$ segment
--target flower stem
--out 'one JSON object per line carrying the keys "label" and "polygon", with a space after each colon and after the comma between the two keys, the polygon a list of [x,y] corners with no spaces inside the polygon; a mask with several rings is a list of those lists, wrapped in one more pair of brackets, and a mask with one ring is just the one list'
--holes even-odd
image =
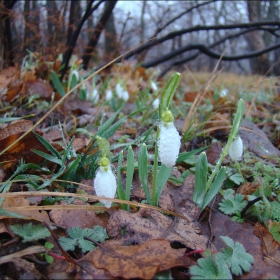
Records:
{"label": "flower stem", "polygon": [[159,137],[160,129],[158,126],[156,133],[156,142],[154,156],[153,176],[152,187],[152,204],[155,206],[157,206],[157,184],[158,166],[158,147],[157,142]]}

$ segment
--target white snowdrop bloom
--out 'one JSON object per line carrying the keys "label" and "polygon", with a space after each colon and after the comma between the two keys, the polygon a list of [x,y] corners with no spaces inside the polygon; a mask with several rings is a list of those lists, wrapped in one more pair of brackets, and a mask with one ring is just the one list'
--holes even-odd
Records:
{"label": "white snowdrop bloom", "polygon": [[97,90],[98,89],[93,89],[90,97],[90,99],[95,105],[99,100],[99,94]]}
{"label": "white snowdrop bloom", "polygon": [[236,161],[240,160],[241,157],[243,153],[243,144],[242,140],[239,135],[231,144],[228,151],[229,155],[230,156],[232,160]]}
{"label": "white snowdrop bloom", "polygon": [[122,86],[118,83],[116,86],[116,93],[119,99],[120,98],[121,99],[123,95],[123,90]]}
{"label": "white snowdrop bloom", "polygon": [[220,97],[226,97],[228,95],[229,91],[228,89],[224,89],[220,91]]}
{"label": "white snowdrop bloom", "polygon": [[153,108],[157,110],[159,107],[160,102],[159,98],[156,98],[153,102],[152,104]]}
{"label": "white snowdrop bloom", "polygon": [[[101,163],[101,164],[96,174],[94,181],[94,185],[95,191],[97,196],[101,196],[110,198],[114,198],[115,196],[117,187],[116,178],[113,172],[112,171],[109,160],[105,157],[104,157],[100,159]],[[106,208],[110,208],[112,203],[111,201],[101,200],[100,200],[105,206]]]}
{"label": "white snowdrop bloom", "polygon": [[112,90],[107,90],[106,93],[105,97],[106,101],[107,101],[111,100],[113,95]]}
{"label": "white snowdrop bloom", "polygon": [[127,91],[125,90],[124,89],[120,84],[117,84],[116,89],[116,93],[119,99],[124,99],[122,100],[127,101],[129,97],[129,95]]}
{"label": "white snowdrop bloom", "polygon": [[129,99],[129,95],[127,91],[125,90],[123,90],[122,98],[120,99],[124,99],[122,100],[127,101]]}
{"label": "white snowdrop bloom", "polygon": [[[173,120],[169,122],[164,121],[165,117],[162,117],[163,120],[161,121],[159,126],[160,130],[160,134],[159,136],[158,143],[159,155],[161,163],[166,165],[167,167],[171,167],[175,165],[179,152],[181,141],[180,143],[180,138],[181,138],[175,126],[174,125]],[[171,115],[173,119],[172,112],[168,111],[166,113],[170,112]]]}
{"label": "white snowdrop bloom", "polygon": [[79,80],[79,74],[77,70],[75,69],[71,72],[71,76],[75,75],[73,76],[75,76],[77,81]]}
{"label": "white snowdrop bloom", "polygon": [[157,87],[156,83],[153,81],[151,81],[151,87],[153,91],[157,91],[158,88]]}

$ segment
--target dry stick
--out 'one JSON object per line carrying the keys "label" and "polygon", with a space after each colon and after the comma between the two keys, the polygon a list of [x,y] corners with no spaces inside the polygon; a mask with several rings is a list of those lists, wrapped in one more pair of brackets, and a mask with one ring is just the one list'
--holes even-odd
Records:
{"label": "dry stick", "polygon": [[[92,74],[77,85],[74,87],[61,98],[45,115],[39,120],[29,129],[21,136],[14,142],[2,151],[0,152],[0,156],[5,152],[15,145],[18,142],[22,139],[35,128],[52,112],[67,98],[70,94],[78,88],[85,82],[89,80],[102,71],[119,59],[127,54],[130,50],[119,56]],[[132,49],[132,50],[136,49],[138,46]],[[150,41],[149,39],[147,42]],[[141,43],[140,47],[142,45]]]}

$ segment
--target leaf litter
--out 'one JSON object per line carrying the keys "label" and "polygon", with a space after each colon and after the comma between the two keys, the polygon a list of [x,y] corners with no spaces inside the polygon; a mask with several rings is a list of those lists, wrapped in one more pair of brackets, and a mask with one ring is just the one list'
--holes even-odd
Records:
{"label": "leaf litter", "polygon": [[[17,213],[42,220],[50,220],[59,227],[59,231],[55,231],[59,238],[66,235],[61,234],[78,226],[82,233],[86,228],[91,229],[98,225],[103,226],[106,230],[110,238],[92,250],[89,245],[89,252],[85,256],[86,246],[79,252],[71,247],[68,251],[72,251],[72,257],[76,259],[79,265],[70,264],[66,260],[56,259],[53,264],[36,265],[45,271],[44,276],[38,272],[34,265],[22,258],[16,258],[12,261],[15,271],[21,272],[14,277],[29,275],[34,277],[45,278],[111,279],[121,277],[125,279],[136,278],[151,279],[159,272],[180,267],[182,274],[189,278],[188,268],[196,264],[210,261],[206,258],[195,261],[199,255],[192,257],[187,257],[185,253],[197,250],[201,252],[210,247],[212,251],[221,250],[224,246],[217,237],[209,247],[210,237],[226,235],[243,244],[245,248],[256,259],[252,271],[241,276],[240,278],[265,277],[268,272],[279,276],[277,268],[279,264],[279,243],[274,240],[272,234],[265,228],[256,223],[253,236],[253,227],[248,223],[239,224],[232,222],[230,218],[219,213],[213,213],[210,217],[212,231],[205,230],[205,225],[199,222],[200,210],[192,200],[194,181],[194,175],[190,175],[179,184],[172,184],[170,180],[166,185],[159,200],[159,206],[182,215],[185,219],[171,216],[158,211],[147,208],[131,208],[131,213],[115,207],[106,212],[94,212],[86,210],[79,210],[79,205],[90,205],[93,201],[72,200],[57,202],[62,208],[58,210],[54,209],[49,212],[32,210]],[[68,143],[70,139],[68,132],[80,127],[87,127],[93,122],[100,123],[97,115],[100,110],[87,100],[67,99],[60,107],[61,123],[65,119],[65,136]],[[23,81],[13,81],[11,77],[1,78],[2,84],[7,87],[6,101],[12,101],[17,105],[20,95],[29,96],[37,93],[40,99],[51,100],[52,90],[49,83],[45,84],[32,72],[24,77]],[[32,152],[32,149],[48,152],[38,139],[30,132],[18,144],[1,156],[1,161],[8,162],[3,165],[6,177],[16,168],[19,159],[38,164],[42,163],[42,158]],[[244,121],[240,133],[246,147],[262,158],[272,154],[279,155],[279,150],[274,147],[263,131],[251,123]],[[231,124],[228,112],[222,109],[227,100],[224,98],[214,99],[214,92],[209,90],[204,97],[210,99],[218,113],[205,123],[205,128],[209,135],[217,137],[217,133],[228,133],[227,126]],[[142,77],[141,86],[146,88],[148,77],[145,69],[139,68],[133,69],[129,64],[119,68],[113,68],[112,73],[127,75],[127,89],[131,95],[139,86],[139,77]],[[1,148],[5,148],[30,128],[36,119],[31,122],[26,120],[7,125],[0,133]],[[54,120],[50,118],[39,127],[46,132],[35,131],[54,144],[62,140],[59,128],[55,133],[49,128]],[[15,206],[29,206],[32,201],[22,198],[6,198],[2,205],[3,209]],[[73,145],[76,151],[85,152],[90,142],[89,138],[77,134]],[[145,198],[139,183],[134,177],[131,201],[138,202]],[[129,125],[124,126],[125,130],[119,130],[112,138],[117,141],[124,135],[129,133],[133,140],[138,131]],[[7,235],[12,234],[7,217],[2,215],[0,235],[8,242]],[[221,152],[221,145],[212,143],[208,153],[211,158],[210,163],[214,164]],[[183,98],[188,102],[194,102],[197,92],[190,92],[186,91]],[[190,164],[185,162],[173,171],[179,178],[183,170],[182,166]],[[76,210],[63,210],[63,206],[72,204],[77,206]],[[232,95],[227,105],[234,109],[234,99]],[[27,191],[27,186],[21,182],[19,186],[21,191]],[[93,194],[91,189],[81,188],[87,194]],[[60,249],[55,245],[55,253],[61,256]],[[45,237],[46,241],[56,242],[52,237]],[[135,110],[135,106],[127,106],[128,111]],[[94,135],[96,128],[92,128],[89,133]],[[55,100],[62,98],[55,92]],[[71,116],[71,121],[66,121],[66,116]],[[39,199],[34,207],[41,204]],[[203,101],[203,107],[208,103]],[[230,274],[220,274],[226,277]],[[2,249],[1,256],[5,254]],[[114,113],[109,111],[108,115]],[[64,190],[62,186],[58,187]]]}

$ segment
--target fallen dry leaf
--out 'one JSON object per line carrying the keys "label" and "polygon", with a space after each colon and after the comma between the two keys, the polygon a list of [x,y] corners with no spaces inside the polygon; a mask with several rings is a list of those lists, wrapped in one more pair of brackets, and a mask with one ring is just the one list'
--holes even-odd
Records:
{"label": "fallen dry leaf", "polygon": [[[201,235],[200,231],[199,224],[180,219],[175,219],[174,221],[169,217],[155,210],[141,209],[136,213],[129,213],[123,210],[119,210],[113,213],[109,219],[107,227],[107,232],[109,236],[118,238],[122,244],[129,243],[135,243],[140,244],[150,239],[163,238],[167,239],[170,242],[180,242],[183,246],[194,249],[205,249],[206,247],[207,240],[206,236]],[[180,214],[185,215],[187,211],[183,212],[181,209]],[[125,234],[121,233],[124,228],[125,230]]]}
{"label": "fallen dry leaf", "polygon": [[[99,215],[92,211],[84,210],[51,210],[49,214],[53,222],[61,226],[63,226],[67,228],[76,227],[78,226],[82,228],[91,228],[95,226],[95,225],[99,225],[103,227],[106,227],[108,219],[108,218],[107,214]],[[86,204],[76,199],[74,204],[82,205]],[[62,202],[58,205],[68,205],[64,202]]]}
{"label": "fallen dry leaf", "polygon": [[219,142],[216,142],[212,143],[206,153],[208,162],[212,164],[213,165],[215,165],[217,160],[219,159],[222,151],[222,148]]}
{"label": "fallen dry leaf", "polygon": [[[2,205],[2,208],[5,209],[9,210],[9,207],[21,207],[30,206],[30,203],[28,199],[21,197],[6,197]],[[40,220],[49,221],[49,217],[46,211],[32,210],[13,210],[11,211],[25,216],[36,218]]]}
{"label": "fallen dry leaf", "polygon": [[175,267],[184,266],[184,267],[192,265],[194,263],[188,258],[184,257],[185,249],[173,249],[167,240],[163,239],[153,239],[145,242],[139,245],[126,246],[122,246],[114,244],[106,244],[106,242],[102,244],[106,249],[99,247],[89,253],[92,261],[95,267],[107,269],[113,277],[121,277],[127,279],[135,278],[150,279],[157,273]]}
{"label": "fallen dry leaf", "polygon": [[280,244],[274,239],[272,234],[264,227],[263,227],[259,222],[255,224],[254,229],[254,235],[258,237],[261,240],[262,244],[262,252],[264,256],[264,261],[268,264],[280,267]]}
{"label": "fallen dry leaf", "polygon": [[[36,149],[47,153],[46,149],[31,131],[22,139],[15,144],[3,154],[0,157],[0,162],[8,161],[2,165],[5,172],[9,168],[14,169],[17,165],[19,160],[22,159],[27,163],[31,163],[38,164],[42,162],[43,158],[39,156],[32,152],[32,149]],[[30,121],[26,120],[21,120],[16,122],[9,125],[5,128],[0,131],[0,145],[2,150],[6,148],[13,143],[30,128],[34,124]],[[40,130],[35,133],[41,134]]]}
{"label": "fallen dry leaf", "polygon": [[254,258],[254,263],[250,272],[242,275],[240,279],[265,279],[265,275],[268,273],[274,274],[280,277],[280,272],[279,267],[272,265],[267,264],[263,259],[263,255],[261,251],[261,240],[255,236],[253,232],[254,228],[251,224],[247,223],[238,223],[231,221],[231,218],[219,212],[216,212],[211,215],[211,224],[212,234],[214,238],[214,244],[219,252],[225,245],[219,237],[220,236],[227,236],[240,243],[245,247],[247,253],[251,254]]}

